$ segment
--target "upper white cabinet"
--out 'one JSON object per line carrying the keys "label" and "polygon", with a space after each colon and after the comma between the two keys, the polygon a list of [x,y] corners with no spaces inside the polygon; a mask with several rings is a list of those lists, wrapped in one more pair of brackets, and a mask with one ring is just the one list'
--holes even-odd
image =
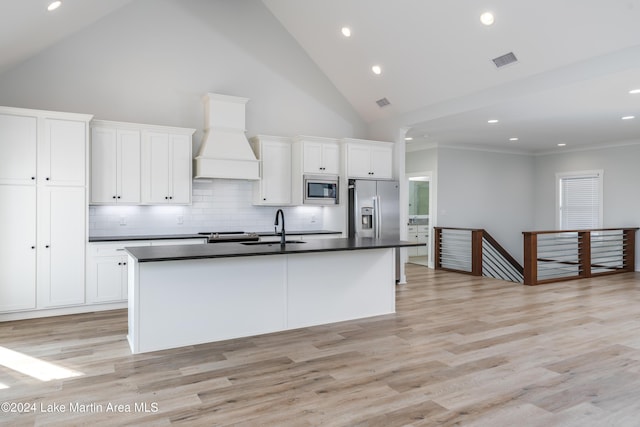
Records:
{"label": "upper white cabinet", "polygon": [[163,130],[156,127],[152,130],[142,130],[141,172],[141,200],[143,204],[191,204],[192,175],[192,136],[195,129],[188,129],[172,128]]}
{"label": "upper white cabinet", "polygon": [[38,117],[8,114],[0,114],[0,184],[35,184],[37,172],[36,170],[37,160],[36,154],[37,150],[37,133]]}
{"label": "upper white cabinet", "polygon": [[130,125],[116,122],[93,121],[91,136],[91,193],[90,200],[92,204],[139,204],[141,200],[141,133],[139,129],[131,128]]}
{"label": "upper white cabinet", "polygon": [[86,184],[86,140],[87,128],[86,115],[58,113],[54,112],[7,108],[3,107],[0,111],[0,184],[24,184],[67,185],[81,186]]}
{"label": "upper white cabinet", "polygon": [[253,201],[254,205],[272,205],[279,206],[291,204],[291,165],[292,153],[291,140],[287,138],[272,136],[259,135],[251,139],[251,144],[254,152],[260,163],[260,180],[254,182]]}
{"label": "upper white cabinet", "polygon": [[44,136],[39,139],[38,154],[38,183],[53,185],[84,186],[86,182],[87,125],[84,121],[44,118]]}
{"label": "upper white cabinet", "polygon": [[392,179],[393,175],[393,143],[350,139],[344,139],[346,162],[346,173],[348,178]]}
{"label": "upper white cabinet", "polygon": [[295,138],[293,153],[293,159],[294,163],[300,163],[303,174],[326,175],[338,175],[340,167],[340,153],[338,141],[336,139],[328,138],[300,136]]}

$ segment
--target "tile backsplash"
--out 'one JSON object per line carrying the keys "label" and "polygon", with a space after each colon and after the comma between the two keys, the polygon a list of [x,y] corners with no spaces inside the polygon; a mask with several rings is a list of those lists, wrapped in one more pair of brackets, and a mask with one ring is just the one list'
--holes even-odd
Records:
{"label": "tile backsplash", "polygon": [[[188,206],[89,206],[89,236],[159,234],[187,234],[210,231],[272,231],[277,207],[252,206],[252,183],[248,181],[234,180],[193,181],[192,205]],[[286,219],[286,229],[299,231],[323,229],[323,208],[312,206],[283,207]]]}

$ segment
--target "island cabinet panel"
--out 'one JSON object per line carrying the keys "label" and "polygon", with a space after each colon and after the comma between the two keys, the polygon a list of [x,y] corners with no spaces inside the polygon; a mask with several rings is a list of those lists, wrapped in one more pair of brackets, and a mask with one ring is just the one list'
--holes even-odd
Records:
{"label": "island cabinet panel", "polygon": [[254,257],[248,269],[246,258],[234,258],[172,262],[136,263],[133,258],[129,258],[130,266],[129,273],[134,275],[133,281],[137,286],[129,288],[129,340],[135,352],[144,352],[272,332],[285,329],[286,280],[286,256]]}
{"label": "island cabinet panel", "polygon": [[[331,253],[323,253],[301,254],[289,257],[288,266],[288,291],[287,295],[288,307],[287,316],[289,329],[367,317],[395,312],[395,288],[388,285],[395,282],[394,270],[388,267],[394,264],[393,250],[380,249],[369,251],[354,251],[339,257]],[[319,266],[332,266],[318,271]]]}

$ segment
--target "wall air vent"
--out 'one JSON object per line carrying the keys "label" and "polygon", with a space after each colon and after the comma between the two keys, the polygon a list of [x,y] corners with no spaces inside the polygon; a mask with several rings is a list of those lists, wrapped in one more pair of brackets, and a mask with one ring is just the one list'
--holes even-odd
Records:
{"label": "wall air vent", "polygon": [[516,63],[518,60],[513,52],[510,52],[506,54],[498,57],[492,60],[497,68],[500,68],[513,63]]}
{"label": "wall air vent", "polygon": [[386,98],[382,98],[376,101],[377,105],[381,108],[390,105],[390,104],[389,100],[385,97]]}

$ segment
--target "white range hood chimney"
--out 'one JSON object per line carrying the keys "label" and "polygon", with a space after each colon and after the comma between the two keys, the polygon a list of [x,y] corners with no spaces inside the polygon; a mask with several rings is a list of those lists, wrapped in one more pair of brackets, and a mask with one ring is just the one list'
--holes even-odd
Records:
{"label": "white range hood chimney", "polygon": [[259,163],[245,135],[245,105],[248,99],[239,97],[209,93],[204,98],[205,105],[206,125],[203,140],[198,154],[195,158],[195,178],[210,178],[259,180]]}

